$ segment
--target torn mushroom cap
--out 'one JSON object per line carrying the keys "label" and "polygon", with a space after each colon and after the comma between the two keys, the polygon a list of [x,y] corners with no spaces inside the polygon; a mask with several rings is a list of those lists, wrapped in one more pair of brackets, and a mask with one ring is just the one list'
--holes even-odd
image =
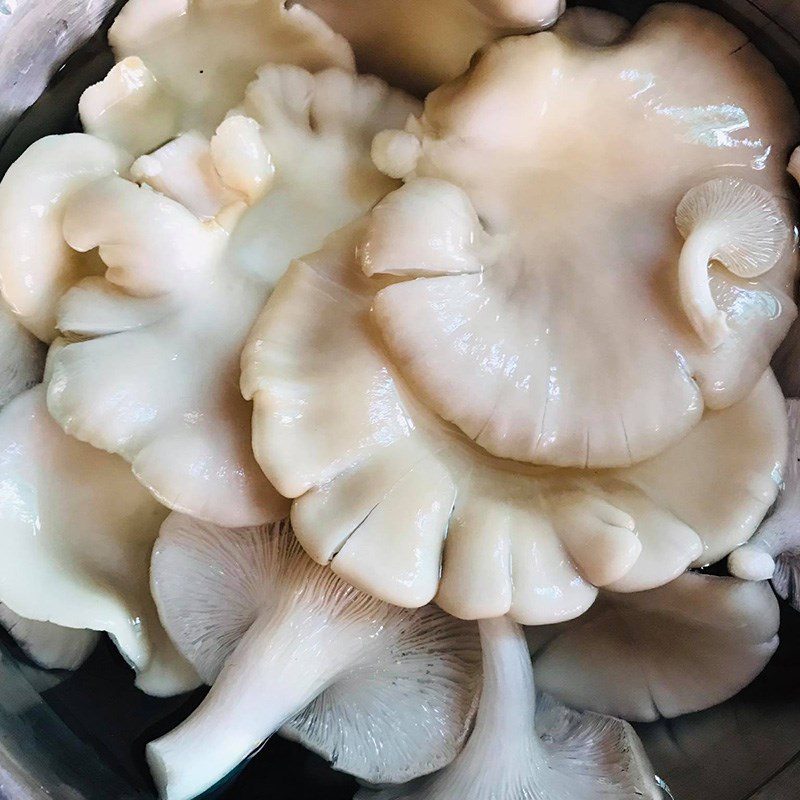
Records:
{"label": "torn mushroom cap", "polygon": [[767,583],[749,583],[732,578],[703,575],[689,572],[668,585],[645,592],[626,594],[602,593],[595,605],[578,620],[550,628],[529,629],[538,687],[573,707],[621,717],[633,721],[652,721],[662,716],[670,718],[705,709],[729,699],[752,681],[764,668],[778,646],[779,608],[775,597]]}
{"label": "torn mushroom cap", "polygon": [[[320,252],[294,262],[265,307],[243,352],[242,391],[253,402],[253,447],[262,468],[282,493],[295,499],[292,508],[293,529],[310,556],[360,588],[394,604],[415,607],[435,599],[446,611],[468,619],[508,615],[525,624],[545,624],[577,617],[591,605],[601,585],[617,591],[637,591],[661,585],[679,576],[691,564],[707,564],[724,556],[750,537],[778,493],[774,470],[785,458],[787,433],[782,394],[768,372],[745,400],[720,412],[709,412],[685,438],[649,461],[621,470],[537,468],[491,457],[418,403],[388,358],[369,318],[375,291],[390,279],[365,277],[354,255],[365,228],[361,221],[331,237]],[[425,262],[435,266],[442,253],[435,241]]]}
{"label": "torn mushroom cap", "polygon": [[312,561],[303,553],[287,525],[226,531],[173,513],[164,524],[152,560],[152,588],[164,625],[180,649],[212,688],[200,707],[174,731],[148,745],[148,759],[162,797],[171,800],[191,798],[218,781],[278,730],[333,761],[335,767],[371,782],[407,780],[446,765],[460,749],[470,725],[480,672],[480,650],[475,626],[455,620],[432,606],[411,613],[366,596]]}
{"label": "torn mushroom cap", "polygon": [[55,336],[55,311],[58,300],[73,284],[86,275],[100,272],[102,267],[94,253],[78,254],[66,244],[61,227],[66,205],[77,191],[100,178],[124,172],[130,164],[130,158],[115,146],[84,133],[45,137],[36,142],[11,166],[0,184],[0,283],[4,297],[24,325],[43,341],[50,342]]}
{"label": "torn mushroom cap", "polygon": [[[794,317],[793,286],[798,254],[792,246],[781,247],[772,270],[748,280],[712,267],[712,297],[732,332],[723,347],[710,351],[692,329],[681,306],[677,277],[682,241],[673,221],[680,198],[705,175],[758,184],[773,196],[780,218],[791,218],[783,154],[800,134],[800,116],[770,64],[746,44],[745,36],[709,12],[676,3],[655,5],[622,41],[603,48],[555,31],[504,39],[486,49],[467,74],[430,94],[422,117],[410,120],[401,134],[383,134],[376,143],[376,162],[392,176],[403,176],[408,184],[379,203],[361,250],[367,274],[403,276],[376,294],[373,316],[391,358],[422,401],[490,453],[503,458],[560,466],[618,467],[650,458],[685,435],[708,407],[718,409],[742,399],[760,377]],[[465,230],[462,207],[472,205],[472,239],[448,240],[452,232]],[[753,259],[761,245],[756,239],[740,251]],[[426,261],[436,247],[438,271],[428,271]],[[591,127],[573,126],[575,115],[594,120]],[[763,96],[781,96],[781,105],[763,104]]]}
{"label": "torn mushroom cap", "polygon": [[149,593],[148,574],[150,550],[165,512],[133,478],[124,461],[66,436],[47,414],[44,385],[21,394],[0,412],[0,539],[4,553],[0,566],[0,600],[21,617],[63,626],[109,632],[126,660],[137,670],[137,686],[152,694],[161,695],[183,692],[197,685],[197,677],[166,638]]}
{"label": "torn mushroom cap", "polygon": [[451,764],[439,772],[406,786],[394,786],[375,791],[363,789],[357,793],[356,800],[484,800],[611,800],[658,799],[662,796],[641,742],[629,724],[620,720],[592,713],[578,713],[536,694],[533,671],[522,630],[507,618],[484,620],[479,623],[483,653],[483,685],[475,727],[464,749]]}
{"label": "torn mushroom cap", "polygon": [[331,69],[314,75],[295,66],[265,66],[248,89],[243,105],[222,122],[210,142],[199,133],[185,134],[134,164],[133,171],[145,183],[142,187],[118,177],[94,183],[72,199],[64,221],[65,238],[80,252],[97,247],[107,268],[105,281],[86,281],[63,300],[59,325],[77,341],[53,356],[54,377],[48,397],[50,411],[71,435],[128,459],[140,481],[166,506],[231,528],[282,519],[289,506],[266,481],[251,452],[250,408],[238,391],[240,351],[254,320],[291,259],[317,248],[328,234],[362,214],[396,185],[373,166],[369,155],[372,138],[381,127],[399,125],[419,104],[376,79]]}
{"label": "torn mushroom cap", "polygon": [[789,600],[794,607],[800,608],[800,576],[797,572],[800,568],[800,400],[790,399],[786,403],[789,426],[789,445],[782,487],[775,506],[769,516],[763,521],[754,537],[729,555],[728,566],[730,572],[740,578],[753,581],[770,580],[780,596]]}
{"label": "torn mushroom cap", "polygon": [[458,76],[466,70],[474,53],[498,37],[516,31],[534,31],[553,24],[564,9],[563,0],[298,0],[301,4],[317,14],[352,44],[360,72],[378,75],[394,85],[423,96],[441,84]]}
{"label": "torn mushroom cap", "polygon": [[26,619],[16,614],[0,602],[0,623],[15,640],[25,654],[34,662],[45,669],[74,670],[81,666],[93,651],[100,636],[96,631],[68,628],[50,623]]}
{"label": "torn mushroom cap", "polygon": [[689,190],[677,208],[676,224],[686,241],[679,260],[680,295],[683,307],[694,329],[709,348],[716,350],[730,334],[726,313],[718,308],[711,290],[708,269],[712,262],[720,263],[737,277],[753,279],[772,269],[792,243],[792,232],[776,198],[760,186],[733,178],[723,178],[706,182]]}
{"label": "torn mushroom cap", "polygon": [[79,107],[85,130],[131,149],[136,156],[145,153],[179,134],[193,129],[210,137],[229,109],[241,102],[247,85],[255,78],[257,69],[266,63],[293,64],[315,71],[334,66],[353,70],[353,53],[345,40],[331,31],[319,18],[297,4],[287,9],[285,0],[248,0],[244,2],[209,2],[205,0],[130,0],[117,16],[109,32],[109,40],[119,63],[104,81],[88,89]]}

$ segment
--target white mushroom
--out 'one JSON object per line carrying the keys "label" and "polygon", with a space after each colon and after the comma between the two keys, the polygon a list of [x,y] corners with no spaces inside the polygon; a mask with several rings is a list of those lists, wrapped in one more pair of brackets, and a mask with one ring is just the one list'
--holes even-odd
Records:
{"label": "white mushroom", "polygon": [[73,194],[96,179],[124,172],[130,164],[130,158],[114,146],[86,134],[69,134],[43,138],[32,145],[10,168],[0,183],[0,280],[3,296],[24,325],[43,341],[50,342],[55,336],[55,307],[62,294],[83,276],[99,272],[102,267],[94,253],[83,255],[71,250],[64,240],[61,228],[65,208]]}
{"label": "white mushroom", "polygon": [[360,71],[380,76],[392,84],[422,95],[465,72],[473,54],[486,44],[508,33],[524,31],[531,32],[552,25],[564,10],[564,0],[298,0],[299,4],[318,14],[336,31],[344,36],[353,46]]}
{"label": "white mushroom", "polygon": [[266,63],[293,64],[314,71],[332,67],[353,70],[353,54],[347,42],[328,28],[316,15],[297,5],[287,9],[285,0],[210,0],[128,0],[109,30],[109,40],[119,63],[106,80],[88,89],[80,109],[85,130],[132,149],[135,155],[141,155],[181,133],[195,130],[210,137],[229,109],[242,101],[247,86],[256,76],[257,69]]}
{"label": "white mushroom", "polygon": [[161,627],[149,591],[148,568],[151,547],[165,512],[132,477],[125,461],[67,437],[47,414],[43,384],[20,395],[0,411],[0,540],[4,552],[0,565],[0,600],[15,613],[25,618],[72,628],[108,632],[128,662],[137,670],[137,686],[150,693],[160,695],[183,692],[197,685],[197,677],[173,647]]}
{"label": "white mushroom", "polygon": [[172,138],[179,125],[179,111],[174,100],[170,97],[141,59],[132,55],[116,64],[102,81],[88,87],[81,96],[79,103],[79,112],[84,131],[106,141],[112,142],[128,152],[136,154],[149,152]]}
{"label": "white mushroom", "polygon": [[[396,134],[383,134],[376,145],[376,162],[392,176],[403,175],[408,185],[380,203],[361,251],[366,274],[404,276],[376,294],[373,315],[390,357],[424,403],[494,456],[554,466],[618,467],[645,460],[681,439],[707,408],[720,409],[742,399],[762,375],[796,313],[793,297],[797,261],[783,155],[800,134],[800,116],[771,65],[732,27],[715,15],[689,5],[661,4],[650,10],[622,41],[603,47],[555,31],[504,39],[484,50],[468,73],[427,97],[424,113]],[[730,330],[724,346],[710,350],[690,326],[683,308],[712,302]],[[466,215],[447,203],[458,191],[478,229],[455,248],[448,237]],[[691,217],[708,219],[682,247],[674,212],[688,191],[678,217],[685,232]],[[436,272],[426,270],[432,246],[440,248]],[[708,260],[719,257],[732,271],[712,266],[709,287]],[[402,240],[402,270],[393,245]]]}
{"label": "white mushroom", "polygon": [[239,393],[240,353],[247,334],[275,284],[293,258],[318,247],[327,234],[360,215],[396,185],[373,167],[369,154],[372,139],[380,128],[399,124],[417,104],[376,79],[332,69],[313,75],[297,67],[270,65],[248,89],[244,105],[225,120],[209,143],[197,133],[183,136],[133,166],[147,183],[141,187],[117,177],[94,183],[72,199],[64,221],[65,239],[80,252],[97,248],[106,268],[106,281],[87,280],[63,298],[59,326],[76,341],[53,356],[54,379],[47,395],[50,411],[69,434],[128,459],[138,479],[166,506],[229,527],[259,524],[285,517],[288,506],[269,484],[254,459],[251,447],[250,408]]}
{"label": "white mushroom", "polygon": [[480,650],[475,626],[455,620],[432,606],[412,613],[377,601],[347,585],[330,571],[313,563],[303,552],[286,524],[272,527],[224,530],[173,513],[164,524],[153,555],[152,586],[163,622],[173,640],[212,688],[198,709],[175,730],[148,745],[147,756],[161,795],[168,800],[189,799],[216,783],[278,730],[331,760],[335,767],[371,782],[400,782],[445,766],[461,748],[471,722],[480,675]]}
{"label": "white mushroom", "polygon": [[688,573],[662,588],[633,594],[602,593],[595,605],[578,620],[551,628],[529,628],[538,685],[571,707],[609,714],[633,721],[652,721],[661,716],[673,717],[702,710],[725,701],[749,684],[764,668],[778,646],[779,611],[776,599],[767,583],[750,583],[731,578]]}
{"label": "white mushroom", "polygon": [[729,555],[728,568],[733,575],[750,581],[772,580],[773,586],[781,597],[788,600],[796,608],[800,609],[800,503],[800,400],[793,399],[786,401],[789,424],[789,447],[785,471],[782,476],[783,484],[775,506],[770,515],[765,519],[752,539]]}
{"label": "white mushroom", "polygon": [[50,623],[26,619],[16,614],[0,602],[0,622],[16,641],[25,654],[38,665],[46,669],[71,670],[77,669],[92,654],[100,635],[95,631],[69,628]]}
{"label": "white mushroom", "polygon": [[[709,412],[682,440],[651,460],[620,470],[538,468],[491,457],[419,403],[388,357],[369,317],[375,294],[390,279],[365,277],[355,256],[367,227],[362,221],[333,236],[319,253],[295,261],[280,282],[253,330],[242,356],[242,391],[253,402],[253,448],[261,467],[280,492],[294,500],[291,514],[295,533],[311,557],[358,587],[397,605],[420,606],[434,599],[447,611],[467,619],[506,615],[526,624],[543,624],[575,618],[593,603],[600,585],[616,591],[637,591],[659,586],[679,576],[691,564],[706,564],[722,557],[750,537],[778,493],[775,466],[785,459],[787,435],[783,398],[772,375],[766,373],[747,399],[721,411]],[[420,263],[437,270],[447,246],[435,240]],[[450,242],[458,251],[461,233]],[[463,231],[461,218],[450,230]]]}
{"label": "white mushroom", "polygon": [[711,180],[688,191],[677,208],[675,223],[686,241],[679,260],[679,271],[681,302],[693,328],[710,349],[717,349],[730,334],[726,314],[718,309],[710,287],[708,269],[712,262],[720,263],[736,276],[746,279],[753,279],[772,269],[793,243],[792,232],[776,198],[759,186],[733,178]]}
{"label": "white mushroom", "polygon": [[629,723],[592,713],[578,713],[536,694],[533,671],[522,630],[510,620],[500,618],[480,621],[484,681],[475,727],[464,749],[452,763],[440,772],[405,786],[395,786],[375,791],[363,789],[357,793],[356,800],[520,800],[657,800],[662,796],[641,743]]}

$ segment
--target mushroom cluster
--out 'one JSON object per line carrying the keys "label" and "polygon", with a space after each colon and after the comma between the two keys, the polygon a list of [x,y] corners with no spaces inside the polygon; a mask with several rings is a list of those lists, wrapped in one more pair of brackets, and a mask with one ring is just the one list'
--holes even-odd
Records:
{"label": "mushroom cluster", "polygon": [[[790,175],[800,175],[800,116],[781,78],[743,34],[715,15],[686,4],[659,5],[635,23],[593,8],[565,8],[557,0],[128,0],[108,32],[116,63],[79,101],[83,132],[45,137],[31,146],[0,181],[0,621],[31,660],[48,669],[77,669],[107,632],[146,693],[164,696],[210,686],[200,705],[174,730],[147,744],[146,759],[163,800],[190,800],[212,788],[277,734],[298,742],[362,782],[357,800],[659,800],[662,787],[631,724],[708,709],[735,695],[761,672],[778,646],[779,596],[800,609],[800,407],[781,390],[797,385],[794,286],[798,271],[797,212]],[[704,569],[727,558],[729,576]]]}

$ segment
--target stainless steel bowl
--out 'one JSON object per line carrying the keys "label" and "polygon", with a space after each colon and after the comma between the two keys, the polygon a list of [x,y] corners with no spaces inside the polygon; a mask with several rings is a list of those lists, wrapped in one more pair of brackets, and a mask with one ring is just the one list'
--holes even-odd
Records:
{"label": "stainless steel bowl", "polygon": [[[198,695],[159,702],[134,690],[131,675],[109,643],[103,643],[85,667],[73,675],[53,675],[27,664],[9,638],[0,636],[0,800],[153,800],[143,758],[143,743],[170,728],[198,702]],[[670,787],[675,800],[800,800],[800,614],[784,608],[781,647],[768,668],[754,684],[731,701],[709,711],[674,720],[638,726],[657,772]],[[114,0],[0,0],[0,174],[35,138],[74,128],[77,100],[83,88],[104,75],[112,62],[104,43],[104,25],[122,3]],[[293,744],[275,738],[234,782],[209,794],[247,800],[268,796],[274,800],[350,800],[355,784]],[[800,0],[704,0],[698,3],[721,13],[747,33],[753,43],[770,58],[800,98]],[[635,19],[651,3],[646,0],[602,0],[591,3]]]}

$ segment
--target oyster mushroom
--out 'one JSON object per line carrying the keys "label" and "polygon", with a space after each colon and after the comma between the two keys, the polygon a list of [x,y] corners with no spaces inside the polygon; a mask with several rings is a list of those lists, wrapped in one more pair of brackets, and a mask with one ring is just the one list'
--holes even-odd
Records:
{"label": "oyster mushroom", "polygon": [[490,797],[499,800],[620,800],[646,798],[657,800],[662,796],[641,743],[629,723],[592,713],[579,713],[563,707],[546,696],[537,696],[530,659],[522,630],[509,619],[483,620],[479,623],[483,653],[483,686],[475,727],[464,749],[451,764],[439,772],[408,785],[387,787],[377,791],[363,789],[356,794],[356,800],[483,800]]}
{"label": "oyster mushroom", "polygon": [[733,274],[744,279],[753,279],[772,269],[780,261],[784,250],[792,246],[793,239],[788,222],[782,213],[777,199],[759,186],[736,179],[728,178],[709,181],[689,190],[679,205],[676,214],[676,223],[686,242],[679,259],[679,274],[681,301],[693,328],[710,348],[715,349],[723,343],[729,334],[726,314],[718,309],[709,284],[708,268],[711,261],[723,264]]}
{"label": "oyster mushroom", "polygon": [[137,686],[151,694],[162,695],[183,692],[197,685],[197,677],[173,647],[160,624],[149,591],[148,569],[150,552],[165,512],[132,477],[124,461],[66,436],[47,414],[43,384],[18,396],[0,412],[0,533],[4,556],[0,565],[0,599],[11,611],[25,618],[69,628],[107,631],[127,661],[137,670]]}
{"label": "oyster mushroom", "polygon": [[782,396],[772,375],[767,372],[746,399],[722,411],[710,412],[678,443],[651,460],[624,469],[606,470],[535,467],[492,457],[423,406],[402,379],[372,326],[369,311],[376,293],[391,279],[365,277],[355,256],[369,223],[359,222],[331,237],[320,252],[295,261],[281,280],[252,331],[242,357],[242,392],[253,401],[253,447],[260,465],[281,494],[294,499],[291,515],[296,535],[311,557],[358,587],[397,605],[422,606],[434,598],[446,611],[468,619],[507,615],[524,624],[545,624],[577,617],[593,603],[600,585],[616,591],[641,591],[675,579],[691,564],[705,564],[724,556],[750,537],[778,493],[774,467],[785,459],[787,430]]}
{"label": "oyster mushroom", "polygon": [[[48,390],[48,408],[69,434],[128,459],[137,478],[166,506],[232,528],[283,518],[288,507],[266,480],[251,454],[250,409],[238,390],[240,353],[247,334],[273,287],[292,259],[319,246],[327,234],[360,215],[396,185],[374,169],[369,156],[371,140],[380,128],[403,120],[417,104],[376,79],[332,69],[313,75],[295,66],[265,66],[247,92],[245,103],[222,123],[210,142],[197,133],[186,134],[133,166],[144,182],[142,187],[118,177],[93,183],[71,201],[64,222],[65,239],[81,253],[97,247],[106,268],[106,282],[93,278],[76,287],[62,301],[59,326],[75,340],[52,357],[54,378]],[[179,203],[186,199],[194,213]]]}
{"label": "oyster mushroom", "polygon": [[634,721],[652,721],[662,716],[670,718],[702,710],[727,700],[750,683],[764,668],[778,646],[779,609],[774,595],[767,583],[749,583],[732,578],[703,575],[689,572],[665,586],[645,592],[626,594],[602,593],[595,605],[579,619],[561,626],[529,629],[538,687],[574,708],[585,709]]}
{"label": "oyster mushroom", "polygon": [[754,537],[729,555],[728,562],[729,571],[740,578],[753,581],[771,580],[776,592],[800,610],[800,495],[800,400],[790,399],[787,403],[789,426],[789,447],[782,487],[774,508],[769,516],[763,521]]}
{"label": "oyster mushroom", "polygon": [[299,0],[299,4],[316,13],[349,41],[354,50],[360,71],[380,76],[392,84],[422,95],[465,72],[474,53],[489,42],[514,31],[534,31],[552,25],[564,10],[564,0]]}
{"label": "oyster mushroom", "polygon": [[[711,13],[685,4],[655,5],[620,43],[602,49],[554,31],[505,39],[487,48],[468,74],[430,94],[422,117],[408,121],[398,147],[389,133],[380,137],[376,161],[393,176],[405,174],[406,186],[383,201],[362,250],[366,274],[403,277],[376,294],[373,315],[390,356],[426,405],[496,457],[561,466],[620,467],[650,458],[678,440],[700,420],[704,407],[719,409],[741,400],[759,379],[797,312],[792,298],[797,256],[792,240],[784,154],[800,134],[796,107],[771,65],[730,25]],[[712,266],[710,294],[731,331],[724,346],[711,351],[690,326],[683,310],[678,277],[682,250],[674,216],[683,196],[710,198],[714,186],[737,187],[736,197],[753,196],[770,206],[763,219],[775,221],[767,244],[758,236],[739,241],[736,270],[749,278]],[[481,227],[434,275],[424,269],[433,243],[449,248],[448,234],[467,203]],[[691,250],[710,229],[702,225],[683,249],[684,275],[708,280],[708,257],[721,255],[711,244],[694,258]],[[406,258],[400,266],[392,245],[402,237]],[[441,204],[436,231],[427,216],[435,203]],[[700,293],[700,287],[682,295],[685,302]],[[574,125],[576,119],[592,119],[592,126]],[[458,209],[446,206],[459,191]]]}
{"label": "oyster mushroom", "polygon": [[102,266],[94,254],[79,254],[68,247],[63,238],[61,227],[66,204],[75,192],[97,179],[124,172],[130,165],[130,157],[113,145],[83,133],[46,137],[36,142],[11,166],[0,184],[0,284],[3,296],[24,326],[45,342],[55,339],[55,307],[62,294],[83,276],[99,272]]}
{"label": "oyster mushroom", "polygon": [[369,598],[305,556],[287,525],[226,531],[173,513],[164,524],[152,560],[152,587],[163,622],[173,640],[212,688],[200,707],[176,729],[147,746],[147,756],[160,793],[167,800],[190,799],[219,780],[278,730],[332,761],[335,767],[371,782],[403,781],[445,766],[461,748],[471,722],[480,675],[480,650],[476,629],[430,606],[412,613]]}
{"label": "oyster mushroom", "polygon": [[75,670],[92,654],[100,635],[95,631],[68,628],[50,623],[26,619],[16,614],[0,602],[0,623],[16,641],[25,654],[38,665],[46,669]]}
{"label": "oyster mushroom", "polygon": [[241,102],[247,86],[256,76],[257,69],[266,63],[291,64],[315,71],[330,67],[353,70],[353,54],[347,42],[328,28],[316,15],[297,5],[287,9],[285,0],[128,0],[109,30],[109,41],[119,63],[104,81],[88,89],[80,108],[85,130],[114,142],[132,147],[135,155],[145,153],[177,135],[194,129],[210,137],[229,109]]}

